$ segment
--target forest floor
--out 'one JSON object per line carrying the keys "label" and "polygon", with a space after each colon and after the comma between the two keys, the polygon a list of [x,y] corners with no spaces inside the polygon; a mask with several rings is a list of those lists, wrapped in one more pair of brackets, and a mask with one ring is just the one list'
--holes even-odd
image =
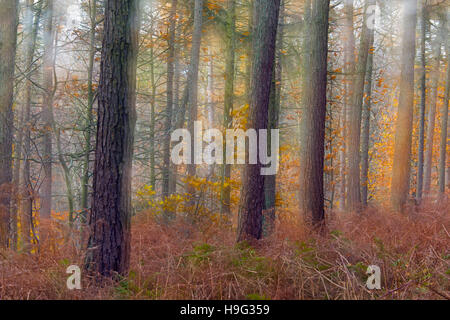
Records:
{"label": "forest floor", "polygon": [[[0,250],[0,299],[234,299],[450,299],[450,226],[449,201],[412,210],[407,214],[396,214],[380,209],[370,208],[363,214],[328,214],[327,230],[320,235],[306,229],[299,223],[296,214],[287,210],[280,212],[275,234],[270,238],[251,246],[246,243],[235,245],[235,232],[215,220],[201,230],[193,229],[188,233],[186,223],[178,222],[169,227],[162,226],[148,213],[140,213],[133,222],[131,264],[129,276],[99,288],[83,277],[81,290],[68,290],[66,286],[66,269],[70,264],[82,265],[83,254],[67,242],[41,249],[38,253],[28,254]],[[381,290],[368,290],[366,286],[367,275],[366,270],[369,265],[378,265],[381,270]]]}

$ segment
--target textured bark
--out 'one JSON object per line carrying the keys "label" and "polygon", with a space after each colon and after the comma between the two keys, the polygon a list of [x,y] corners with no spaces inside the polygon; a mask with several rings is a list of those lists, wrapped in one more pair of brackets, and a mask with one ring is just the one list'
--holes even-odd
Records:
{"label": "textured bark", "polygon": [[401,211],[407,200],[409,189],[412,134],[413,109],[414,105],[414,75],[415,45],[417,6],[417,0],[404,0],[403,21],[402,48],[400,92],[394,151],[394,159],[391,189],[391,203],[394,210]]}
{"label": "textured bark", "polygon": [[[436,121],[436,111],[438,95],[438,89],[440,73],[441,47],[441,36],[437,34],[433,48],[433,56],[434,60],[432,65],[431,80],[429,100],[429,106],[427,118],[426,143],[424,161],[424,173],[423,190],[426,195],[430,193],[433,163],[434,134]],[[442,21],[439,27],[443,28]]]}
{"label": "textured bark", "polygon": [[348,182],[347,205],[349,210],[354,211],[360,209],[361,205],[360,178],[360,148],[361,126],[363,100],[364,96],[365,78],[367,67],[367,63],[370,45],[371,32],[368,27],[368,16],[366,12],[368,7],[375,4],[375,0],[366,0],[365,11],[362,28],[360,45],[352,95],[349,115],[348,148]]}
{"label": "textured bark", "polygon": [[17,10],[18,2],[15,0],[1,0],[0,3],[0,189],[0,247],[7,247],[9,243],[9,223],[11,204],[12,178],[12,158],[13,126],[14,117],[13,110],[14,86],[14,76],[17,34]]}
{"label": "textured bark", "polygon": [[304,83],[304,96],[303,105],[304,111],[301,124],[302,136],[300,151],[300,181],[299,204],[300,210],[304,217],[306,222],[315,225],[322,223],[324,219],[324,145],[325,133],[327,78],[328,36],[329,0],[313,0],[312,5],[310,29],[310,44],[309,59],[311,66]]}
{"label": "textured bark", "polygon": [[[251,75],[251,94],[248,127],[256,130],[267,129],[268,123],[268,112],[275,54],[276,38],[279,14],[280,0],[259,0],[254,3],[255,17],[254,21],[252,70]],[[245,165],[242,180],[241,200],[239,208],[238,241],[257,239],[262,238],[262,214],[264,203],[264,176],[261,175],[261,163],[253,165],[249,164]]]}
{"label": "textured bark", "polygon": [[106,2],[98,103],[98,122],[94,172],[93,193],[90,221],[91,232],[86,260],[86,267],[88,271],[109,277],[115,274],[125,275],[129,267],[130,250],[131,190],[131,179],[134,133],[136,118],[136,68],[139,25],[137,17],[138,0],[109,0]]}
{"label": "textured bark", "polygon": [[374,39],[374,29],[370,30],[369,47],[369,54],[367,62],[366,83],[365,90],[366,96],[364,100],[363,107],[363,118],[362,120],[363,126],[361,138],[361,199],[363,206],[367,206],[368,202],[369,164],[370,133],[370,127],[371,125],[370,120],[371,116],[372,88],[373,65],[374,53],[373,49]]}
{"label": "textured bark", "polygon": [[[235,67],[235,49],[236,17],[236,0],[228,0],[228,13],[226,30],[225,67],[225,88],[224,103],[223,126],[225,130],[232,128],[232,115],[234,100],[234,89]],[[230,179],[231,175],[231,164],[225,164],[226,160],[222,166],[221,213],[224,214],[230,214],[231,188],[229,184],[226,185],[226,181]],[[226,159],[226,141],[223,142],[223,159]]]}
{"label": "textured bark", "polygon": [[[168,54],[167,73],[167,105],[166,107],[164,136],[163,149],[162,196],[164,200],[170,196],[170,170],[171,166],[170,155],[170,140],[172,125],[173,102],[174,88],[175,49],[176,21],[177,0],[172,0],[169,22]],[[164,213],[165,220],[168,221],[173,218],[173,213],[166,210]]]}
{"label": "textured bark", "polygon": [[44,95],[44,100],[42,109],[43,127],[43,141],[42,164],[44,172],[44,175],[40,192],[41,194],[41,203],[40,216],[45,219],[49,219],[51,215],[52,199],[52,135],[53,113],[54,83],[54,44],[53,9],[53,0],[47,0],[46,14],[46,19],[44,29],[44,44],[43,69],[43,86],[45,90]]}
{"label": "textured bark", "polygon": [[424,155],[425,129],[425,121],[426,99],[426,37],[428,29],[428,14],[426,4],[426,0],[422,0],[421,25],[421,51],[420,55],[421,65],[421,80],[420,78],[421,92],[420,110],[419,121],[419,134],[418,157],[417,179],[416,196],[416,201],[420,202],[422,198],[423,186]]}

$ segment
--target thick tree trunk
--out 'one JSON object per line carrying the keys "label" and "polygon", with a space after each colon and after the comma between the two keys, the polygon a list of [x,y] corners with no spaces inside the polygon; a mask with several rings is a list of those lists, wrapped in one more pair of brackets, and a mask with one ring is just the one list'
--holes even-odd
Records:
{"label": "thick tree trunk", "polygon": [[366,11],[368,7],[375,4],[375,0],[366,0],[365,11],[362,28],[360,45],[357,64],[353,91],[351,101],[349,117],[348,148],[348,184],[347,205],[349,210],[354,211],[360,209],[361,205],[360,178],[360,144],[361,130],[362,108],[364,95],[365,79],[367,68],[367,63],[370,45],[371,32],[368,27],[368,15]]}
{"label": "thick tree trunk", "polygon": [[421,51],[420,55],[421,65],[421,80],[420,78],[421,92],[420,110],[419,119],[419,134],[418,157],[417,179],[416,196],[416,200],[419,204],[421,202],[423,189],[424,159],[425,126],[426,95],[426,36],[428,29],[428,14],[426,4],[426,0],[422,0],[421,25]]}
{"label": "thick tree trunk", "polygon": [[43,142],[42,163],[44,171],[44,175],[41,188],[41,207],[40,214],[42,218],[47,219],[51,217],[52,197],[52,131],[53,115],[54,81],[54,39],[53,16],[53,0],[47,0],[46,19],[44,30],[44,44],[43,69],[43,86],[45,90],[44,95],[44,99],[42,112],[43,122]]}
{"label": "thick tree trunk", "polygon": [[[267,129],[268,123],[268,111],[270,99],[270,90],[272,81],[275,53],[277,29],[278,23],[280,4],[280,0],[259,0],[254,3],[255,17],[255,23],[253,35],[253,56],[251,78],[251,100],[248,127],[256,130]],[[238,241],[254,239],[260,239],[262,236],[262,216],[265,197],[264,190],[264,177],[261,173],[262,165],[259,163],[254,165],[250,164],[245,165],[242,180],[241,200],[239,210]]]}
{"label": "thick tree trunk", "polygon": [[139,26],[137,15],[138,0],[108,0],[106,3],[98,104],[98,118],[97,139],[95,159],[92,207],[90,222],[91,232],[86,260],[86,267],[88,271],[109,277],[117,273],[123,276],[127,273],[129,266],[131,236],[130,232],[131,214],[131,179],[134,133],[136,118],[136,72]]}
{"label": "thick tree trunk", "polygon": [[400,88],[400,94],[396,129],[394,153],[394,159],[391,188],[391,203],[394,210],[401,211],[407,200],[409,189],[412,134],[413,109],[414,105],[414,77],[415,47],[417,4],[417,0],[404,0],[403,17],[402,52],[402,56]]}
{"label": "thick tree trunk", "polygon": [[325,128],[327,97],[327,73],[329,10],[329,0],[313,0],[312,5],[310,29],[309,58],[311,67],[304,81],[304,95],[303,106],[304,110],[301,127],[302,131],[302,137],[300,151],[300,180],[299,205],[301,213],[304,215],[305,221],[313,225],[317,225],[323,222],[324,218],[324,150]]}
{"label": "thick tree trunk", "polygon": [[13,109],[14,87],[14,76],[17,35],[17,26],[18,12],[17,14],[18,1],[14,0],[1,0],[0,3],[0,248],[9,246],[9,224],[11,204],[12,178],[12,164],[13,124],[14,118]]}

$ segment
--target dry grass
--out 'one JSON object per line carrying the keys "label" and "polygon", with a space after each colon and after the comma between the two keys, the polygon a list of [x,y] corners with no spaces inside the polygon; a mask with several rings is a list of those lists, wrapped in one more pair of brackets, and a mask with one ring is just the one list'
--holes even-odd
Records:
{"label": "dry grass", "polygon": [[[186,232],[187,226],[180,222],[166,229],[144,213],[134,220],[130,275],[121,281],[98,288],[83,279],[83,290],[70,292],[66,287],[67,276],[64,272],[68,264],[82,264],[82,254],[70,243],[51,248],[41,248],[40,253],[26,254],[7,251],[0,252],[0,299],[7,299],[445,299],[450,297],[450,221],[448,202],[438,205],[428,206],[407,215],[394,214],[380,209],[370,209],[362,215],[331,214],[327,222],[327,231],[320,236],[296,224],[289,212],[281,212],[275,236],[252,246],[245,244],[235,245],[233,231],[221,225],[215,225],[206,232],[194,231]],[[370,291],[365,288],[366,277],[365,272],[368,265],[379,265],[382,271],[382,290]]]}

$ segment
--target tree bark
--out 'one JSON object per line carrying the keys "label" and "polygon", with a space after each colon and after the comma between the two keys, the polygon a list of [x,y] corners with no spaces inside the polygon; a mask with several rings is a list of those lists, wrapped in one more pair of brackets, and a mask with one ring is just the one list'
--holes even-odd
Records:
{"label": "tree bark", "polygon": [[426,3],[426,0],[422,0],[421,25],[421,51],[420,55],[421,65],[421,80],[420,78],[421,92],[420,110],[419,121],[419,134],[418,157],[417,181],[416,196],[416,200],[419,204],[421,202],[423,189],[424,159],[425,126],[426,97],[426,37],[428,29],[428,15]]}
{"label": "tree bark", "polygon": [[374,29],[371,29],[369,39],[369,54],[367,62],[366,83],[365,91],[366,95],[363,104],[363,120],[362,118],[363,126],[361,140],[361,198],[363,206],[367,208],[368,200],[369,171],[370,165],[369,160],[370,138],[370,130],[371,122],[370,124],[371,113],[372,91],[373,62],[374,58]]}
{"label": "tree bark", "polygon": [[[223,125],[224,130],[231,129],[233,120],[232,113],[234,106],[234,89],[235,67],[235,51],[236,41],[235,37],[236,29],[236,0],[228,0],[228,13],[226,30],[225,69],[225,89],[224,102]],[[221,214],[229,215],[231,211],[231,187],[228,182],[231,177],[231,165],[224,162],[222,169],[221,194]],[[226,141],[223,142],[223,159],[226,159]]]}
{"label": "tree bark", "polygon": [[448,110],[450,91],[450,48],[448,36],[449,32],[449,25],[447,20],[445,26],[443,30],[444,39],[443,40],[445,45],[447,58],[447,76],[445,93],[442,107],[441,112],[441,124],[440,147],[439,170],[439,191],[442,197],[445,193],[446,185],[446,166],[447,147],[448,125]]}
{"label": "tree bark", "polygon": [[18,1],[14,0],[1,0],[0,3],[0,189],[0,248],[9,246],[9,224],[11,204],[12,178],[13,126],[14,116],[13,112],[14,86],[15,81],[14,77],[17,35],[18,5]]}
{"label": "tree bark", "polygon": [[43,144],[42,163],[44,171],[44,175],[41,188],[41,205],[40,214],[42,218],[47,219],[51,218],[52,198],[52,131],[53,115],[54,81],[54,39],[53,16],[53,0],[47,0],[46,16],[46,20],[44,28],[44,44],[43,69],[43,86],[45,90],[44,95],[44,100],[42,109],[43,125]]}
{"label": "tree bark", "polygon": [[[277,31],[280,5],[280,0],[259,0],[254,3],[255,17],[255,23],[253,35],[253,53],[251,79],[251,100],[248,127],[256,130],[267,129],[268,123],[268,112],[273,72]],[[241,201],[239,207],[238,242],[246,240],[259,239],[262,237],[262,214],[264,203],[264,176],[261,175],[261,164],[259,163],[254,165],[250,164],[245,165],[242,180]]]}
{"label": "tree bark", "polygon": [[138,47],[139,24],[137,11],[138,7],[138,0],[107,0],[105,8],[104,35],[102,49],[98,105],[98,122],[94,172],[92,208],[90,219],[91,232],[86,259],[86,268],[89,272],[103,276],[110,277],[117,273],[125,276],[129,267],[131,233],[130,235],[131,213],[131,180],[134,132],[136,120],[136,70]]}
{"label": "tree bark", "polygon": [[391,188],[391,203],[394,210],[398,211],[402,211],[407,199],[409,191],[410,167],[412,136],[412,129],[414,98],[414,75],[415,47],[417,4],[417,0],[405,0],[404,3],[403,13],[402,54],[400,89],[400,94],[395,138],[393,170]]}
{"label": "tree bark", "polygon": [[[430,90],[431,88],[428,115],[428,122],[426,136],[426,142],[424,162],[424,175],[423,190],[426,195],[430,193],[431,185],[433,162],[434,135],[436,120],[436,111],[438,95],[438,89],[440,74],[441,44],[441,36],[439,33],[436,37],[433,50],[434,62],[432,68]],[[438,28],[445,28],[441,22]]]}
{"label": "tree bark", "polygon": [[325,128],[327,97],[327,72],[329,12],[329,0],[313,0],[312,5],[310,29],[309,60],[311,67],[305,77],[304,86],[303,114],[301,126],[302,132],[302,137],[300,149],[300,181],[299,204],[300,211],[304,216],[306,222],[313,225],[320,225],[324,220],[324,152]]}
{"label": "tree bark", "polygon": [[361,38],[357,64],[353,91],[351,101],[349,117],[348,148],[348,186],[347,203],[348,209],[352,211],[359,210],[361,206],[360,177],[360,146],[362,110],[364,94],[365,81],[365,77],[367,69],[367,63],[370,45],[371,32],[368,27],[368,16],[366,11],[368,7],[375,4],[375,0],[366,0],[364,16],[361,34]]}
{"label": "tree bark", "polygon": [[[167,102],[165,118],[166,117],[165,123],[163,149],[163,170],[162,174],[163,178],[162,185],[162,196],[163,200],[168,198],[170,195],[170,171],[171,167],[170,154],[170,146],[172,123],[174,84],[174,73],[175,51],[176,20],[177,0],[172,0],[169,22],[168,56],[167,71]],[[173,219],[173,213],[166,210],[164,214],[166,222]]]}

